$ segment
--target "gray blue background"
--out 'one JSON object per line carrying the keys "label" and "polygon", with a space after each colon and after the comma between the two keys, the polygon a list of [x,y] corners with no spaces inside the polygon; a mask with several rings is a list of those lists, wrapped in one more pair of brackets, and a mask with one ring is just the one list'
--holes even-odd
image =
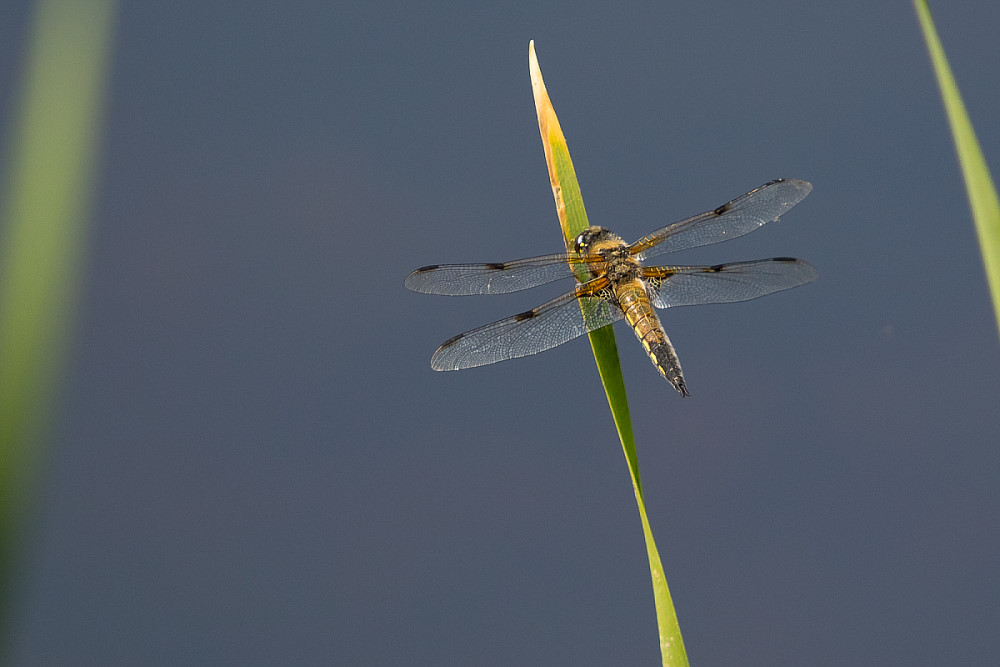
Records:
{"label": "gray blue background", "polygon": [[[822,273],[816,283],[755,302],[668,310],[662,317],[681,357],[693,397],[683,400],[658,376],[626,328],[617,329],[648,508],[692,665],[1000,665],[1000,344],[954,151],[913,9],[908,2],[349,4],[305,2],[124,2],[118,24],[97,203],[69,375],[45,472],[12,649],[15,664],[656,665],[660,655],[644,545],[626,468],[586,339],[522,360],[456,373],[433,373],[428,360],[437,344],[456,333],[542,303],[557,287],[502,297],[449,298],[412,294],[401,283],[410,269],[433,262],[502,261],[561,248],[528,79],[527,44],[532,38],[575,162],[590,219],[629,238],[710,208],[778,176],[810,180],[814,193],[780,221],[742,239],[667,258],[671,262],[718,262],[784,255],[806,258]],[[990,166],[1000,171],[997,3],[934,2],[932,10]],[[31,5],[19,0],[0,7],[0,121],[7,127],[27,41]]]}

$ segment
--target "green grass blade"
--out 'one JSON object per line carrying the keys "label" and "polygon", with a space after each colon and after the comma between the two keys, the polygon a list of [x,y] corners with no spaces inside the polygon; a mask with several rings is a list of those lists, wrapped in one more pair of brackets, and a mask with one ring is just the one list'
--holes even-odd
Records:
{"label": "green grass blade", "polygon": [[8,154],[4,156],[4,176],[0,193],[0,289],[0,612],[1,632],[8,632],[16,588],[16,572],[22,533],[32,509],[37,469],[48,430],[72,323],[88,211],[90,207],[115,8],[114,0],[45,0],[37,4],[29,47],[8,133]]}
{"label": "green grass blade", "polygon": [[[626,392],[620,366],[613,327],[607,326],[589,334],[595,358],[627,462],[643,528],[652,581],[663,665],[686,666],[688,662],[670,593],[646,513]],[[533,41],[529,46],[529,67],[540,131],[558,215],[567,249],[571,250],[576,236],[589,225],[580,190],[565,139],[545,87],[535,54]]]}
{"label": "green grass blade", "polygon": [[998,327],[1000,331],[1000,205],[994,184],[932,20],[926,0],[914,0],[915,7],[929,52],[955,144],[969,199]]}

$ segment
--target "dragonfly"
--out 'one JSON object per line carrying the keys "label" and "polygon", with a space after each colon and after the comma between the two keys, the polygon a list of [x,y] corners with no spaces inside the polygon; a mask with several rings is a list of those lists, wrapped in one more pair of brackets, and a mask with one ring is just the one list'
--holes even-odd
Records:
{"label": "dragonfly", "polygon": [[813,185],[803,180],[775,179],[718,207],[660,228],[630,244],[603,227],[589,226],[574,239],[573,252],[544,255],[500,263],[438,264],[421,267],[408,275],[404,286],[416,292],[445,295],[505,294],[564,279],[577,278],[575,288],[532,309],[455,336],[444,342],[431,356],[431,367],[439,371],[471,368],[538,353],[624,319],[633,330],[656,369],[683,396],[689,396],[679,358],[654,309],[703,304],[741,302],[808,283],[819,276],[815,268],[801,259],[783,257],[698,266],[643,266],[646,261],[659,255],[721,242],[748,234],[769,222],[775,221],[809,194]]}

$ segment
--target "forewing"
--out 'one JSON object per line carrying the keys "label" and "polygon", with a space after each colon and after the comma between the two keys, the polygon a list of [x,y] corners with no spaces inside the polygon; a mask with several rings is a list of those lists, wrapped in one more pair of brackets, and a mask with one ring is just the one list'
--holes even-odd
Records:
{"label": "forewing", "polygon": [[813,187],[807,181],[779,179],[765,184],[715,209],[672,224],[655,231],[632,244],[629,249],[641,261],[657,255],[720,242],[741,236],[755,230],[768,222],[774,221],[807,196]]}
{"label": "forewing", "polygon": [[479,366],[533,354],[546,350],[621,319],[623,313],[613,304],[600,297],[587,295],[587,285],[580,285],[576,290],[554,299],[532,310],[478,328],[454,337],[442,344],[432,356],[431,365],[434,370],[455,370]]}
{"label": "forewing", "polygon": [[415,292],[449,295],[503,294],[517,291],[574,276],[573,267],[586,260],[576,255],[553,254],[501,263],[462,264],[431,265],[415,270],[406,277],[404,285]]}
{"label": "forewing", "polygon": [[792,258],[776,258],[708,266],[672,267],[651,267],[644,271],[644,278],[649,288],[651,300],[657,308],[689,305],[736,302],[749,300],[775,292],[792,288],[814,280],[818,275],[816,269],[805,261]]}

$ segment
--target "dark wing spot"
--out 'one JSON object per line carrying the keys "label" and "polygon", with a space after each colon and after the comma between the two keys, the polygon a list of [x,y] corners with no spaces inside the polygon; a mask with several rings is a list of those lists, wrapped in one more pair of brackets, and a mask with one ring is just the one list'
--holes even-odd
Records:
{"label": "dark wing spot", "polygon": [[789,262],[794,263],[800,261],[795,258],[789,257],[777,257],[772,259],[772,261],[783,262]]}
{"label": "dark wing spot", "polygon": [[412,272],[415,274],[432,271],[438,269],[442,265],[426,265],[428,266],[421,267]]}
{"label": "dark wing spot", "polygon": [[533,318],[537,315],[536,311],[532,310],[528,310],[530,311],[522,312],[512,317],[516,321],[522,321]]}
{"label": "dark wing spot", "polygon": [[732,208],[732,202],[729,202],[715,209],[714,213],[721,216]]}
{"label": "dark wing spot", "polygon": [[452,337],[440,345],[439,349],[444,349],[453,345],[459,340],[466,335],[463,333]]}
{"label": "dark wing spot", "polygon": [[720,272],[724,270],[727,264],[717,264],[706,268],[708,272]]}
{"label": "dark wing spot", "polygon": [[507,266],[503,263],[487,263],[486,268],[490,270],[504,270]]}

